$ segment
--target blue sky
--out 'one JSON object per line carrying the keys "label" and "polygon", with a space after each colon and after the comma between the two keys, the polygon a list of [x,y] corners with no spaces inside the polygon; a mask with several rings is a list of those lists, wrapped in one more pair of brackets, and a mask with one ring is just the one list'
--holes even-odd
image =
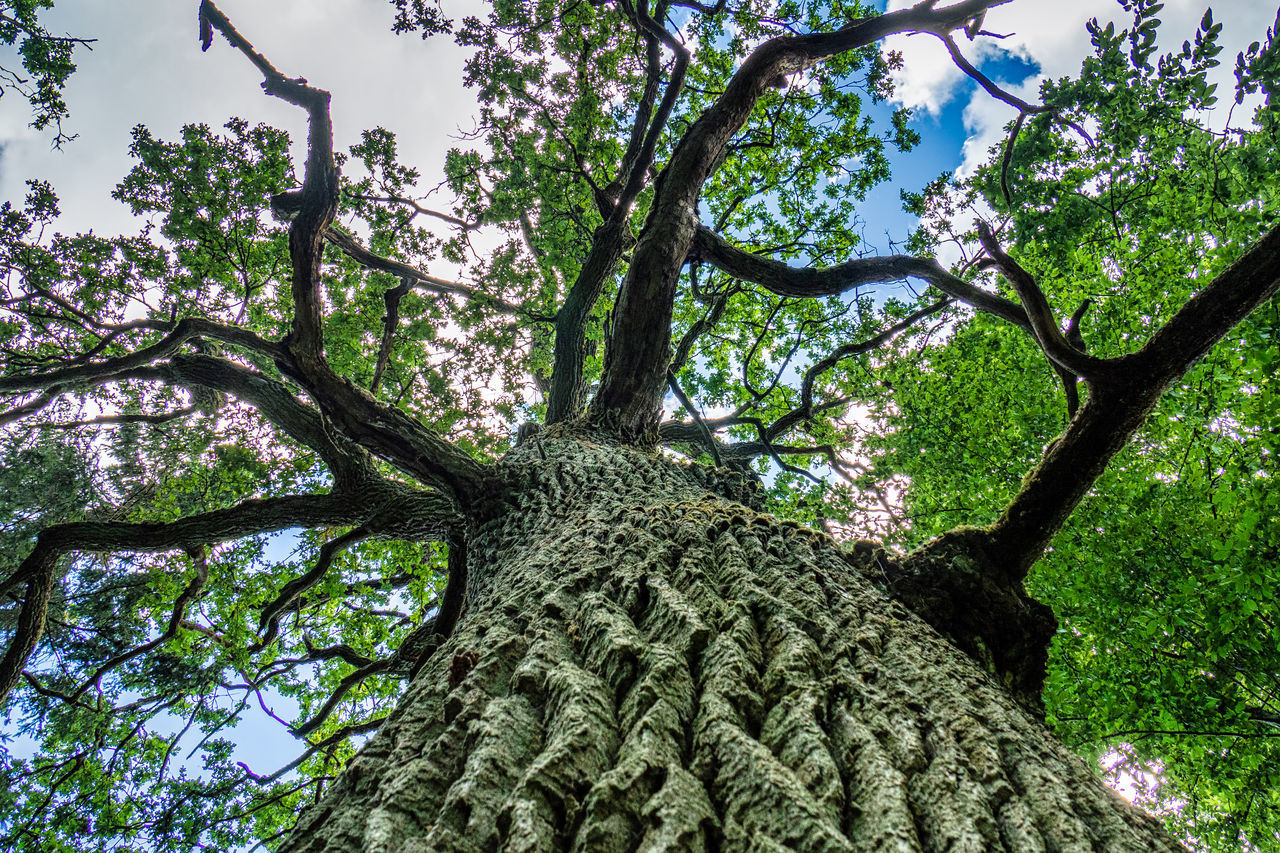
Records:
{"label": "blue sky", "polygon": [[[899,190],[917,192],[944,172],[955,172],[962,164],[962,147],[967,137],[965,114],[970,96],[977,92],[976,84],[967,81],[959,83],[955,95],[935,110],[915,107],[912,126],[921,136],[921,143],[910,152],[897,154],[892,158],[893,179],[872,191],[865,205],[866,239],[880,251],[890,251],[889,240],[899,243],[904,241],[915,224],[915,219],[901,210]],[[983,73],[995,79],[1020,83],[1038,72],[1038,66],[1024,57],[1003,51],[991,55],[978,64]],[[893,105],[886,105],[883,111],[888,112]]]}

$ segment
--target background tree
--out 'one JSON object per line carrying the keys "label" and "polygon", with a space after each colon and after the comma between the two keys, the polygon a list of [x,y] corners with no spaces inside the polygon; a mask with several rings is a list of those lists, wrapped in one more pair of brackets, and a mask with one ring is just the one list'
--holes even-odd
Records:
{"label": "background tree", "polygon": [[38,130],[53,127],[53,145],[60,146],[74,137],[63,132],[61,122],[69,113],[61,92],[74,69],[73,57],[76,47],[90,48],[93,40],[51,34],[39,21],[40,10],[53,6],[51,0],[6,0],[0,3],[0,44],[18,46],[19,67],[0,66],[0,95],[7,89],[15,92],[30,103],[33,115],[31,126]]}
{"label": "background tree", "polygon": [[[1154,57],[1157,5],[1134,3],[1131,30],[1098,28],[1080,80],[1047,84],[1041,105],[1014,100],[964,59],[959,33],[978,38],[988,1],[876,14],[851,4],[498,4],[487,19],[453,23],[427,3],[397,3],[397,30],[455,34],[475,51],[467,72],[482,101],[477,147],[449,157],[450,210],[431,209],[388,133],[374,129],[344,157],[332,152],[326,93],[276,71],[209,2],[199,8],[204,47],[220,32],[262,72],[266,91],[308,112],[307,163],[296,177],[282,132],[232,121],[222,134],[192,126],[174,143],[135,133],[136,167],[116,192],[156,227],[134,238],[45,235],[58,210],[51,188],[34,182],[23,209],[4,208],[6,444],[9,648],[0,666],[11,721],[41,741],[37,756],[7,759],[8,843],[19,849],[185,849],[281,839],[305,804],[332,788],[289,843],[293,849],[392,849],[419,836],[437,847],[741,846],[764,838],[818,847],[1155,849],[1172,841],[1106,793],[1036,722],[1052,615],[1024,593],[1021,579],[1053,541],[1031,583],[1064,617],[1048,692],[1050,723],[1095,754],[1120,738],[1134,760],[1165,762],[1164,801],[1189,800],[1170,820],[1220,847],[1274,839],[1274,599],[1263,579],[1276,529],[1269,489],[1278,254],[1275,212],[1274,32],[1238,59],[1236,101],[1258,90],[1267,99],[1251,127],[1214,132],[1201,122],[1219,29],[1209,16],[1182,54]],[[898,31],[941,37],[966,73],[1021,112],[991,167],[953,193],[940,183],[907,201],[927,222],[908,255],[871,256],[848,226],[867,190],[888,177],[886,150],[917,141],[904,113],[876,109],[896,59],[875,45]],[[230,762],[226,733],[247,706],[295,697],[301,758],[269,777]],[[911,546],[944,535],[903,556],[863,540],[844,547],[795,521]],[[347,776],[332,784],[356,737],[381,729]],[[929,257],[945,237],[965,253],[951,273]],[[275,555],[281,530],[299,531],[293,557]],[[1066,520],[1097,480],[1103,501]],[[895,299],[871,298],[869,287],[906,281]],[[440,259],[464,268],[457,282],[430,272]],[[991,221],[968,233],[963,210]]]}

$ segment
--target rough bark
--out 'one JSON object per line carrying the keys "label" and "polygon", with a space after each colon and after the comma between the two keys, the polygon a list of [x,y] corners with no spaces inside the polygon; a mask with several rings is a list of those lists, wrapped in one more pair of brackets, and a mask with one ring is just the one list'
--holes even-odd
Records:
{"label": "rough bark", "polygon": [[849,554],[830,538],[753,511],[749,487],[734,475],[678,465],[637,451],[593,444],[551,429],[497,465],[469,540],[468,609],[456,632],[423,667],[397,710],[322,801],[305,814],[284,849],[293,853],[530,850],[750,850],[1055,851],[1180,849],[1155,820],[1128,806],[967,657],[884,592],[876,553]]}

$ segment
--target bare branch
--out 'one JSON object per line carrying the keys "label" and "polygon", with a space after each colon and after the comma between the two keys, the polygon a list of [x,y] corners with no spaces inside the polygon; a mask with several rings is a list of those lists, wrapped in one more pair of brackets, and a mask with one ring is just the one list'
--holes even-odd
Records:
{"label": "bare branch", "polygon": [[714,328],[723,316],[730,298],[740,290],[736,287],[731,287],[726,289],[715,298],[711,306],[705,315],[693,324],[683,337],[677,347],[671,363],[670,370],[678,373],[684,367],[692,353],[693,348],[700,336],[706,332]]}
{"label": "bare branch", "polygon": [[194,405],[162,413],[148,414],[128,414],[106,415],[94,418],[73,421],[42,424],[41,427],[47,429],[73,429],[85,426],[119,424],[143,424],[158,425],[171,422],[190,415],[202,410],[202,406]]}
{"label": "bare branch", "polygon": [[62,386],[54,385],[43,391],[36,399],[31,401],[0,412],[0,425],[4,425],[18,420],[42,409],[50,404],[59,397],[62,391]]}
{"label": "bare branch", "polygon": [[[1055,363],[1050,362],[1062,381],[1067,402],[1068,420],[1074,417],[1079,408],[1078,376]],[[1065,332],[1066,340],[1075,348],[1081,352],[1085,352],[1085,345],[1079,326],[1084,315],[1091,306],[1091,300],[1085,299],[1071,317]]]}
{"label": "bare branch", "polygon": [[310,720],[297,726],[294,731],[299,737],[311,734],[325,722],[350,690],[365,680],[389,669],[392,665],[390,658],[372,662],[356,670],[343,678],[326,701]]}
{"label": "bare branch", "polygon": [[1008,182],[1008,172],[1011,165],[1016,141],[1026,117],[1026,113],[1020,112],[1012,126],[1006,140],[1002,157],[1000,175],[1000,183],[1002,194],[1007,204],[1012,204],[1012,196]]}
{"label": "bare branch", "polygon": [[270,784],[289,772],[320,751],[331,748],[356,735],[369,733],[378,729],[386,718],[383,717],[361,723],[347,725],[332,734],[310,746],[294,760],[271,774],[263,776],[254,773],[243,763],[238,764],[248,777],[260,785]]}
{"label": "bare branch", "polygon": [[939,35],[955,64],[967,75],[976,82],[992,97],[1017,109],[1021,118],[1027,115],[1034,115],[1046,112],[1052,112],[1054,108],[1043,105],[1034,105],[1002,89],[964,57],[951,34],[947,33]]}
{"label": "bare branch", "polygon": [[309,638],[304,637],[303,642],[308,653],[306,657],[298,659],[297,662],[308,662],[326,660],[334,658],[339,658],[351,665],[358,667],[363,667],[373,662],[371,659],[359,654],[350,646],[346,644],[338,644],[330,646],[317,648],[311,642]]}

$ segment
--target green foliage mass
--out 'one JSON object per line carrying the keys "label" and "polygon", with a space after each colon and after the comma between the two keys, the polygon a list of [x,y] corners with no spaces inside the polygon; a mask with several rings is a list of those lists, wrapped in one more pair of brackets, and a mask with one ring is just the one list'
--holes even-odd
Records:
{"label": "green foliage mass", "polygon": [[[82,554],[65,561],[46,637],[8,705],[0,777],[0,843],[17,851],[230,849],[279,838],[396,701],[405,671],[353,676],[396,650],[440,606],[446,550],[440,543],[366,541],[347,548],[282,617],[279,636],[264,640],[261,611],[344,530],[320,526],[219,544],[204,553]],[[372,128],[344,156],[338,231],[385,259],[475,284],[471,299],[446,282],[405,289],[389,331],[383,321],[400,276],[330,246],[323,269],[326,353],[336,372],[376,394],[482,460],[509,449],[518,424],[542,416],[555,316],[617,194],[635,113],[646,101],[647,54],[623,3],[494,2],[487,16],[450,21],[433,2],[393,0],[396,32],[452,36],[472,50],[464,78],[480,100],[475,133],[449,155],[441,185],[403,162],[391,132]],[[1206,851],[1280,839],[1280,634],[1274,568],[1280,555],[1280,499],[1273,485],[1280,432],[1280,306],[1274,302],[1244,323],[1170,393],[1038,565],[1030,584],[1061,618],[1046,700],[1055,729],[1084,754],[1120,756],[1114,773],[1159,768],[1147,801]],[[728,441],[753,443],[773,423],[775,452],[753,461],[778,514],[908,548],[958,524],[990,521],[1065,422],[1061,385],[1028,335],[998,320],[951,306],[893,340],[814,376],[814,408],[801,416],[801,376],[836,347],[871,338],[939,296],[920,285],[791,300],[693,261],[677,292],[673,333],[678,383]],[[922,255],[966,234],[965,212],[982,209],[1002,225],[1001,238],[1064,315],[1091,299],[1082,331],[1091,353],[1127,353],[1274,222],[1280,189],[1275,98],[1280,51],[1273,36],[1250,47],[1236,62],[1237,104],[1263,102],[1252,117],[1211,111],[1220,26],[1209,15],[1182,51],[1156,56],[1157,6],[1142,0],[1130,29],[1093,26],[1094,51],[1076,78],[1046,81],[1040,96],[1054,110],[1027,119],[1005,165],[1002,148],[972,179],[903,195],[924,225],[911,244]],[[130,150],[137,163],[115,192],[146,223],[136,236],[57,235],[54,188],[33,181],[24,204],[0,207],[0,258],[15,281],[0,320],[6,371],[22,373],[127,355],[162,339],[174,317],[208,318],[272,340],[290,332],[288,234],[271,198],[298,186],[285,133],[234,119],[219,131],[196,124],[169,141],[138,127]],[[5,428],[0,461],[0,569],[7,578],[46,525],[79,520],[163,521],[334,485],[319,458],[239,402],[158,382],[141,373],[125,382],[92,384]],[[870,251],[857,228],[869,191],[890,179],[890,161],[918,144],[917,124],[887,102],[898,57],[872,47],[847,53],[781,81],[760,101],[701,195],[700,219],[740,247],[798,265],[831,265]],[[875,10],[858,3],[745,0],[729,4],[652,4],[682,34],[690,71],[655,150],[657,169],[752,48],[774,36],[835,29]],[[58,122],[73,41],[52,39],[34,23],[42,2],[7,2],[0,39],[23,42],[38,127]],[[236,752],[234,726],[260,708],[296,727],[319,716],[336,690],[341,701],[297,743],[302,759],[276,776]],[[619,270],[588,318],[586,382],[597,381]],[[207,339],[193,348],[284,379],[270,358]],[[638,234],[654,192],[650,175],[627,223]],[[176,601],[208,572],[170,637]],[[163,636],[162,644],[99,674],[102,665]],[[675,449],[710,462],[692,442]],[[670,398],[672,418],[692,415]]]}
{"label": "green foliage mass", "polygon": [[[1274,299],[1233,331],[1170,392],[1061,532],[1028,584],[1060,617],[1046,695],[1051,724],[1068,743],[1090,755],[1105,755],[1113,778],[1138,777],[1141,800],[1204,850],[1273,849],[1280,840],[1280,601],[1274,581],[1280,546],[1280,500],[1275,484],[1280,443],[1280,304]],[[1113,356],[1136,349],[1196,290],[1273,224],[1280,201],[1280,149],[1275,116],[1278,48],[1273,33],[1238,58],[1238,91],[1221,107],[1207,74],[1218,64],[1220,25],[1208,11],[1193,38],[1168,55],[1155,55],[1158,5],[1141,2],[1128,29],[1090,24],[1094,51],[1076,78],[1045,82],[1041,98],[1081,124],[1084,134],[1045,114],[1029,121],[1015,143],[1002,187],[1002,150],[952,197],[917,198],[928,214],[921,244],[944,239],[963,226],[953,211],[981,198],[1005,225],[1009,245],[1063,315],[1090,299],[1082,330],[1089,352]],[[882,431],[872,439],[878,476],[903,479],[908,546],[960,523],[986,523],[1000,511],[1067,418],[1061,387],[1029,337],[991,317],[976,316],[955,325],[945,343],[884,366],[893,388],[874,409]],[[1256,92],[1263,100],[1249,124],[1242,102]]]}

